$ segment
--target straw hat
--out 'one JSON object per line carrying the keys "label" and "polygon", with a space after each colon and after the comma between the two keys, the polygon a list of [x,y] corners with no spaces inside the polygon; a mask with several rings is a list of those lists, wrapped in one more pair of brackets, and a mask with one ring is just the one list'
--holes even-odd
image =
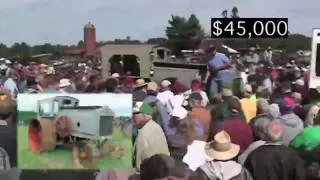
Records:
{"label": "straw hat", "polygon": [[144,86],[145,86],[149,83],[146,83],[144,79],[140,79],[136,80],[136,85],[134,87],[136,88]]}
{"label": "straw hat", "polygon": [[237,156],[240,150],[240,146],[239,145],[233,144],[231,143],[231,139],[228,133],[224,131],[221,131],[214,136],[214,140],[206,144],[205,149],[205,151],[208,156],[213,158],[217,160],[228,160],[232,159]]}
{"label": "straw hat", "polygon": [[158,84],[157,83],[152,81],[153,82],[149,82],[147,85],[147,90],[153,91],[157,92],[158,90]]}

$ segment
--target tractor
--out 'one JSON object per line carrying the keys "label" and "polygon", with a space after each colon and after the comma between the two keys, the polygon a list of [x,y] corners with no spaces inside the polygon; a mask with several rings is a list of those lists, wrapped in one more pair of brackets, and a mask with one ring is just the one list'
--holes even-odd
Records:
{"label": "tractor", "polygon": [[113,125],[115,114],[108,106],[79,106],[79,100],[69,96],[57,96],[53,98],[44,99],[37,101],[37,119],[32,120],[29,125],[28,129],[29,147],[33,153],[38,153],[47,152],[53,150],[58,146],[67,145],[72,145],[77,157],[80,159],[88,160],[93,157],[99,157],[107,153],[110,149],[106,150],[104,144],[112,138],[113,129]]}

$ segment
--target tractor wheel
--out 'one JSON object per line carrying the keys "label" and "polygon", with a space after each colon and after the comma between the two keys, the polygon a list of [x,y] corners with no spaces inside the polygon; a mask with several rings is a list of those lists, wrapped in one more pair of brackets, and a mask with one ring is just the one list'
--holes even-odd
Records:
{"label": "tractor wheel", "polygon": [[41,119],[40,121],[35,119],[30,122],[28,129],[28,136],[29,146],[32,152],[35,153],[39,153],[52,150],[56,147],[56,135],[54,125],[52,121],[53,120]]}

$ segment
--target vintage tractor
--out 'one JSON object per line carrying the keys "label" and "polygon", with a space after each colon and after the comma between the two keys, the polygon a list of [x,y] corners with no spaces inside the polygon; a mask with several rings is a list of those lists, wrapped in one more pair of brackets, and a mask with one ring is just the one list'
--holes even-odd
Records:
{"label": "vintage tractor", "polygon": [[94,157],[102,156],[102,153],[107,153],[108,150],[102,149],[105,143],[112,137],[113,129],[113,124],[115,113],[107,106],[79,106],[79,100],[75,98],[67,96],[55,96],[57,97],[47,99],[39,100],[37,104],[37,119],[31,121],[28,130],[29,146],[32,152],[37,153],[46,152],[54,149],[58,145],[73,145],[73,147],[77,147],[77,155],[81,159],[88,160]]}

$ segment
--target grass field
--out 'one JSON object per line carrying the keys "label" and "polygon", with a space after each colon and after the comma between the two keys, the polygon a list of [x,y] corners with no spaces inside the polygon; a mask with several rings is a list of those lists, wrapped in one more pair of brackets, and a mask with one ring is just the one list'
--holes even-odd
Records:
{"label": "grass field", "polygon": [[[18,133],[18,167],[25,169],[75,169],[73,162],[72,155],[72,148],[58,148],[52,151],[39,154],[33,154],[30,150],[28,144],[27,126],[26,125],[28,121],[37,115],[33,112],[19,112],[18,115],[19,120]],[[115,128],[113,133],[113,137],[110,142],[124,148],[124,154],[121,158],[113,157],[105,157],[98,160],[96,166],[97,169],[114,169],[118,168],[125,169],[129,169],[132,167],[131,158],[132,147],[131,138],[123,135],[119,128]]]}

